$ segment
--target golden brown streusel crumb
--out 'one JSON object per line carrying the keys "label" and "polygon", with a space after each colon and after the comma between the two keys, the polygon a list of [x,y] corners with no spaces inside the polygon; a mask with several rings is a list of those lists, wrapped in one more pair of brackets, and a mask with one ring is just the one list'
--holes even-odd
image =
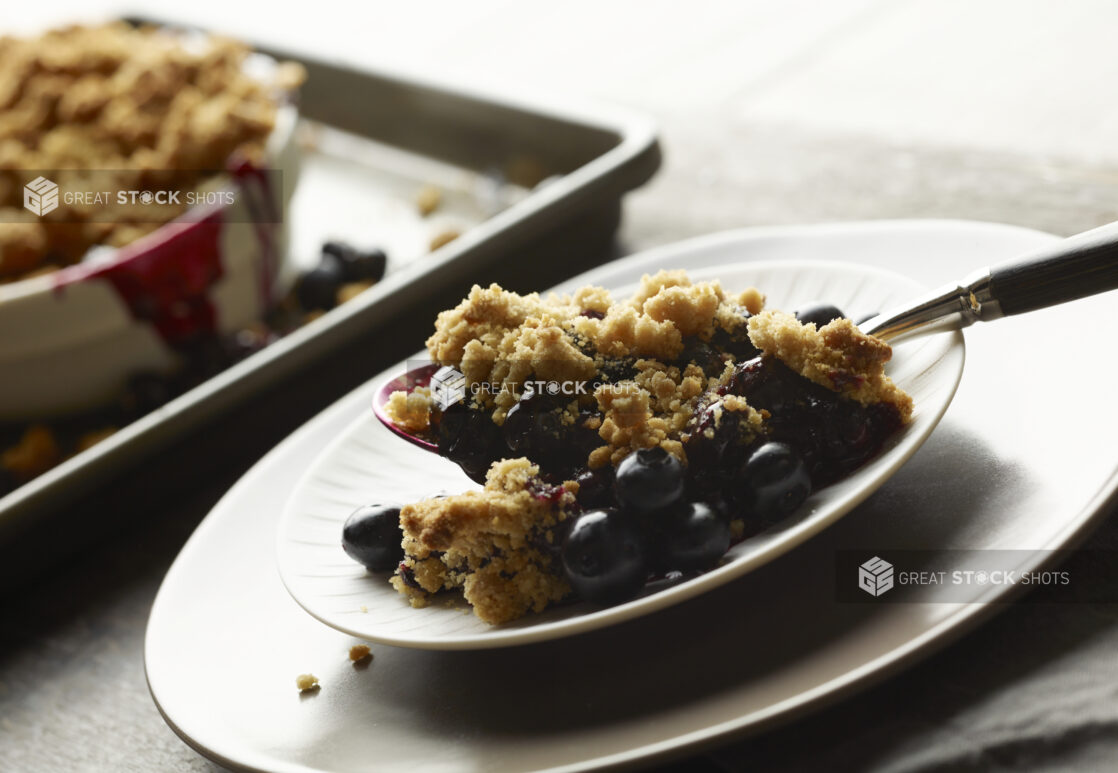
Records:
{"label": "golden brown streusel crumb", "polygon": [[644,274],[640,281],[640,285],[637,291],[627,303],[634,308],[641,309],[647,301],[653,298],[666,288],[679,287],[691,287],[692,283],[685,270],[660,270],[654,275]]}
{"label": "golden brown streusel crumb", "polygon": [[364,644],[358,644],[351,647],[349,651],[349,658],[352,662],[356,663],[367,660],[372,658],[371,650],[369,646]]}
{"label": "golden brown streusel crumb", "polygon": [[429,245],[429,251],[433,252],[455,240],[462,234],[459,230],[452,228],[448,228],[439,232],[431,238]]}
{"label": "golden brown streusel crumb", "polygon": [[576,291],[571,298],[571,305],[579,309],[580,313],[587,312],[594,312],[604,315],[609,309],[613,302],[612,298],[609,292],[603,288],[595,286],[584,286]]}
{"label": "golden brown streusel crumb", "polygon": [[[22,186],[13,170],[28,169],[53,170],[49,177],[63,189],[86,190],[85,170],[104,170],[106,189],[194,188],[202,180],[200,170],[223,169],[234,154],[259,163],[282,96],[300,84],[305,74],[301,66],[291,63],[278,67],[267,83],[246,73],[245,63],[250,51],[244,44],[213,36],[185,45],[181,38],[163,30],[114,23],[97,26],[72,25],[27,38],[0,38],[0,171],[0,209],[5,214],[22,211]],[[128,211],[63,202],[39,224],[5,217],[0,229],[0,276],[22,276],[45,263],[76,263],[93,244],[123,245],[158,227],[159,223],[130,223]],[[161,209],[161,223],[180,214],[184,205]]]}
{"label": "golden brown streusel crumb", "polygon": [[884,374],[884,365],[892,356],[891,347],[880,339],[863,334],[849,319],[837,319],[818,329],[813,323],[803,325],[792,315],[776,311],[766,311],[749,319],[749,336],[754,345],[764,353],[778,358],[794,371],[814,382],[865,404],[883,402],[895,405],[906,424],[912,416],[912,399]]}
{"label": "golden brown streusel crumb", "polygon": [[683,336],[698,336],[704,340],[709,340],[714,331],[716,314],[724,299],[723,293],[717,281],[689,287],[666,287],[644,303],[642,309],[645,314],[657,321],[671,321]]}
{"label": "golden brown streusel crumb", "polygon": [[588,456],[591,467],[617,462],[634,449],[660,445],[683,458],[679,435],[710,379],[697,367],[681,369],[665,365],[680,356],[684,335],[709,339],[718,329],[739,336],[748,312],[759,311],[764,297],[753,288],[728,297],[717,282],[692,283],[684,271],[662,271],[642,277],[638,290],[627,302],[615,303],[608,291],[599,287],[583,287],[570,296],[517,295],[494,284],[487,288],[475,286],[461,304],[439,314],[434,331],[426,345],[435,362],[460,368],[470,385],[491,384],[501,388],[479,391],[478,405],[491,409],[494,422],[502,424],[507,411],[518,401],[525,380],[587,382],[594,378],[607,358],[635,359],[636,377],[614,385],[617,395],[593,396],[602,414],[595,425],[605,445]]}
{"label": "golden brown streusel crumb", "polygon": [[438,209],[442,201],[442,192],[439,187],[432,185],[426,185],[421,188],[416,197],[416,206],[421,216],[425,217],[431,214]]}
{"label": "golden brown streusel crumb", "polygon": [[658,320],[629,306],[615,305],[608,311],[603,319],[584,317],[575,320],[573,325],[575,332],[589,340],[599,353],[613,357],[643,357],[672,360],[682,351],[682,335],[671,319]]}
{"label": "golden brown streusel crumb", "polygon": [[296,686],[300,692],[307,692],[319,689],[320,685],[318,677],[309,673],[297,675],[295,682]]}
{"label": "golden brown streusel crumb", "polygon": [[[616,464],[634,450],[664,445],[671,427],[669,420],[653,414],[650,404],[650,393],[633,381],[612,385],[603,385],[594,393],[604,417],[598,434],[606,443],[609,454],[608,462]],[[592,466],[601,467],[605,462],[602,449],[598,449],[591,457]],[[665,450],[682,456],[682,446],[665,446]]]}
{"label": "golden brown streusel crumb", "polygon": [[393,586],[408,597],[413,606],[429,602],[430,593],[459,587],[479,618],[491,624],[506,622],[532,611],[539,611],[571,592],[551,554],[536,546],[536,540],[547,540],[549,531],[569,516],[578,486],[572,481],[544,492],[538,478],[539,468],[524,459],[508,459],[495,463],[489,471],[484,491],[422,501],[401,509],[405,566],[414,584],[407,583],[399,571],[392,579]]}
{"label": "golden brown streusel crumb", "polygon": [[751,314],[759,314],[763,309],[765,301],[765,297],[760,291],[755,288],[747,288],[738,295],[735,300],[737,304],[744,308]]}
{"label": "golden brown streusel crumb", "polygon": [[385,406],[385,412],[394,424],[409,433],[420,433],[426,431],[429,427],[431,414],[434,404],[431,397],[431,390],[426,387],[417,387],[412,392],[396,391],[391,394]]}
{"label": "golden brown streusel crumb", "polygon": [[475,285],[465,299],[452,309],[441,312],[437,316],[434,333],[425,343],[432,358],[440,364],[458,366],[463,358],[466,346],[475,341],[495,350],[505,335],[519,327],[528,318],[542,316],[546,306],[537,293],[523,296],[505,291],[496,283],[485,288]]}
{"label": "golden brown streusel crumb", "polygon": [[336,303],[340,305],[345,303],[355,298],[366,290],[373,286],[376,282],[368,280],[352,282],[341,285],[338,289],[336,295]]}

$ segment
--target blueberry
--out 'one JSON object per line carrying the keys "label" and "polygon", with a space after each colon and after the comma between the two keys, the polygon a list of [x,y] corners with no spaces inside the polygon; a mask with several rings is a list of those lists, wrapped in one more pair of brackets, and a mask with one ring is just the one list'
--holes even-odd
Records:
{"label": "blueberry", "polygon": [[602,604],[616,603],[631,598],[641,589],[647,578],[646,560],[640,531],[632,521],[618,510],[602,509],[587,512],[578,517],[564,541],[562,552],[562,561],[566,576],[575,592],[585,599]]}
{"label": "blueberry", "polygon": [[608,358],[599,363],[599,383],[616,383],[623,380],[631,379],[636,375],[637,371],[634,360],[626,358]]}
{"label": "blueberry", "polygon": [[455,403],[437,414],[436,436],[439,453],[444,456],[450,456],[450,449],[456,445],[465,429],[470,415],[469,409],[463,403]]}
{"label": "blueberry", "polygon": [[512,451],[517,451],[524,442],[527,435],[530,431],[534,418],[528,404],[524,402],[519,402],[507,411],[501,430],[506,443]]}
{"label": "blueberry", "polygon": [[693,363],[701,368],[707,377],[719,375],[724,367],[724,362],[720,354],[711,345],[696,338],[685,339],[684,347],[678,360],[679,364],[684,368],[689,364]]}
{"label": "blueberry", "polygon": [[330,256],[343,263],[351,256],[357,253],[355,248],[346,242],[335,240],[324,242],[321,249],[322,256]]}
{"label": "blueberry", "polygon": [[737,311],[741,321],[734,325],[732,332],[728,331],[721,326],[717,327],[711,340],[715,348],[733,356],[736,361],[744,361],[757,356],[761,353],[753,345],[748,336],[748,320],[751,316],[748,310],[739,307]]}
{"label": "blueberry", "polygon": [[613,493],[614,468],[607,464],[606,466],[592,470],[588,469],[578,474],[575,480],[580,486],[577,499],[580,506],[587,509],[610,507],[616,505]]}
{"label": "blueberry", "polygon": [[460,403],[450,407],[441,414],[437,430],[437,440],[439,452],[460,466],[465,473],[476,482],[484,483],[489,466],[496,460],[507,455],[507,447],[500,431],[486,411],[471,409]]}
{"label": "blueberry", "polygon": [[387,262],[387,257],[384,251],[378,248],[374,248],[364,251],[358,250],[347,243],[336,241],[324,243],[322,250],[324,258],[328,256],[337,260],[340,265],[344,281],[348,282],[367,281],[379,281],[385,274]]}
{"label": "blueberry", "polygon": [[827,422],[823,424],[821,433],[823,442],[820,444],[822,453],[827,457],[832,459],[859,458],[871,441],[870,422],[865,408],[855,403],[849,406],[842,406],[842,410],[832,410]]}
{"label": "blueberry", "polygon": [[343,527],[342,540],[343,548],[348,555],[371,571],[388,571],[396,568],[405,555],[401,544],[402,536],[399,524],[400,507],[389,504],[375,504],[360,507],[348,517]]}
{"label": "blueberry", "polygon": [[305,311],[320,310],[329,310],[335,306],[338,288],[345,282],[341,260],[325,255],[320,264],[300,277],[296,286],[296,296],[300,305]]}
{"label": "blueberry", "polygon": [[804,461],[789,445],[779,442],[768,442],[755,449],[744,466],[741,484],[736,493],[739,500],[753,515],[765,523],[774,523],[795,511],[811,492],[811,480]]}
{"label": "blueberry", "polygon": [[587,410],[580,412],[572,424],[566,412],[570,399],[527,390],[508,412],[501,427],[501,432],[508,450],[515,456],[524,456],[540,466],[542,470],[568,480],[584,468],[590,451],[602,444],[597,431],[586,426],[587,422],[598,414]]}
{"label": "blueberry", "polygon": [[679,460],[660,447],[639,450],[625,458],[618,467],[614,487],[618,500],[623,506],[646,512],[670,507],[681,499],[684,491],[684,468]]}
{"label": "blueberry", "polygon": [[729,547],[731,539],[729,521],[715,508],[703,502],[688,502],[667,519],[661,535],[660,550],[660,563],[668,570],[691,571],[702,571],[713,567]]}
{"label": "blueberry", "polygon": [[820,302],[813,302],[802,307],[794,313],[796,317],[802,324],[814,323],[817,327],[821,327],[836,319],[843,318],[844,314],[838,308],[833,305]]}
{"label": "blueberry", "polygon": [[416,578],[413,569],[404,565],[400,565],[398,568],[398,575],[405,585],[406,585],[417,590],[424,590]]}
{"label": "blueberry", "polygon": [[508,412],[502,429],[505,441],[512,451],[537,461],[549,452],[561,450],[564,442],[562,417],[557,410],[542,410],[534,413],[525,401],[521,401]]}

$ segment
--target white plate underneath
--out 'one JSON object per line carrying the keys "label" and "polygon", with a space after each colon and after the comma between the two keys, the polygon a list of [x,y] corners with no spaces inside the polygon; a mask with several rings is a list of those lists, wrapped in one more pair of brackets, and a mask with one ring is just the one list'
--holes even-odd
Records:
{"label": "white plate underneath", "polygon": [[[1114,302],[1105,296],[968,330],[968,365],[956,397],[936,432],[902,469],[866,502],[780,560],[704,595],[641,619],[564,640],[501,650],[443,652],[374,645],[370,667],[354,670],[345,654],[355,639],[313,620],[287,594],[275,569],[274,530],[295,482],[326,445],[368,409],[372,388],[356,390],[294,434],[258,464],[214,508],[172,566],[153,606],[146,639],[146,669],[153,697],[171,726],[197,750],[230,768],[277,771],[584,769],[684,752],[791,717],[887,674],[991,614],[998,604],[841,604],[834,601],[834,551],[882,546],[901,548],[1057,547],[1085,534],[1115,488],[1118,460],[1093,438],[1099,426],[1118,426],[1118,401],[1089,400],[1091,384],[1116,382],[1118,361],[1095,356],[1118,323]],[[692,241],[688,265],[707,266],[753,260],[832,258],[892,268],[932,287],[1051,240],[1051,236],[1009,226],[930,221],[746,230]],[[600,281],[620,286],[666,262],[673,249],[601,268]],[[323,681],[319,693],[300,698],[293,679],[311,671]],[[1039,421],[1038,406],[1052,406],[1057,389],[1063,392],[1060,422]],[[1045,374],[1076,374],[1055,385]],[[1073,325],[1077,335],[1061,336],[1061,327]]]}
{"label": "white plate underneath", "polygon": [[[381,424],[371,410],[351,423],[317,458],[295,488],[278,528],[277,555],[281,577],[294,598],[313,616],[346,633],[379,643],[433,649],[476,649],[534,643],[596,629],[652,613],[718,587],[777,558],[846,514],[901,468],[935,428],[955,393],[964,364],[963,336],[958,332],[934,335],[898,346],[886,372],[915,399],[913,421],[874,459],[846,479],[815,492],[791,518],[732,547],[718,567],[699,576],[673,583],[655,582],[633,601],[605,608],[583,603],[561,605],[501,626],[487,625],[460,603],[434,603],[415,610],[389,584],[385,575],[369,573],[343,553],[340,544],[343,521],[357,506],[374,502],[412,502],[444,491],[455,493],[476,488],[454,463],[404,442]],[[905,276],[864,265],[798,260],[744,263],[707,268],[692,263],[687,242],[661,257],[667,267],[688,264],[693,281],[717,279],[728,292],[754,287],[765,293],[767,308],[790,310],[819,299],[833,303],[855,318],[906,303],[927,289]],[[637,287],[606,284],[616,300],[630,296]],[[379,383],[398,374],[399,367],[373,380]],[[592,271],[583,277],[587,283],[599,283]]]}

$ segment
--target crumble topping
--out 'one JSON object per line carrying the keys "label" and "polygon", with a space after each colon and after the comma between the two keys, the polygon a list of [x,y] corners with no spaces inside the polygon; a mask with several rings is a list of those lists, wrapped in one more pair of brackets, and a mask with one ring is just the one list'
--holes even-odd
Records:
{"label": "crumble topping", "polygon": [[433,252],[450,243],[456,239],[462,234],[458,229],[450,228],[441,231],[432,237],[429,243],[429,251]]}
{"label": "crumble topping", "polygon": [[60,202],[57,210],[39,220],[22,209],[22,170],[55,170],[49,176],[63,188],[85,189],[81,179],[91,170],[100,170],[117,190],[193,187],[201,182],[199,170],[221,170],[235,153],[257,163],[263,158],[265,140],[273,128],[280,96],[303,82],[303,68],[290,62],[279,66],[268,83],[250,76],[244,69],[250,50],[239,42],[212,36],[186,39],[155,28],[136,29],[120,22],[98,26],[67,26],[30,38],[0,37],[0,221],[0,280],[18,278],[46,265],[56,267],[77,262],[93,244],[123,246],[182,213],[186,205],[168,205],[159,209],[161,222],[133,222],[135,213],[114,204],[97,207],[97,218],[86,204]]}
{"label": "crumble topping", "polygon": [[643,303],[642,312],[657,322],[671,322],[682,336],[694,335],[708,341],[713,334],[715,326],[715,315],[724,298],[721,289],[715,282],[693,286],[678,286],[664,287],[655,295]]}
{"label": "crumble topping", "polygon": [[[588,454],[590,468],[617,463],[635,449],[659,446],[686,461],[681,435],[704,394],[727,379],[732,358],[725,357],[706,372],[690,356],[688,340],[704,344],[728,336],[742,338],[814,382],[864,404],[887,402],[895,405],[906,422],[911,414],[911,399],[883,373],[892,349],[881,340],[863,334],[848,320],[837,320],[817,330],[814,324],[802,325],[791,315],[764,310],[764,296],[754,288],[728,295],[717,281],[693,283],[684,271],[664,271],[644,276],[634,296],[618,304],[604,288],[589,286],[565,296],[518,295],[493,284],[484,289],[476,285],[457,307],[439,314],[426,347],[436,363],[458,367],[472,386],[487,384],[492,388],[475,391],[476,406],[487,409],[498,426],[522,394],[526,380],[588,382],[618,363],[631,373],[596,387],[592,400],[571,401],[572,411],[589,402],[601,415],[597,429],[603,445]],[[420,403],[401,403],[406,397],[393,395],[390,410],[397,410],[402,428],[420,428],[429,420]],[[760,431],[764,416],[742,402],[721,403],[713,408],[746,413],[745,427]]]}
{"label": "crumble topping", "polygon": [[372,659],[371,649],[368,645],[358,644],[351,647],[349,651],[349,659],[354,663],[359,663]]}
{"label": "crumble topping", "polygon": [[425,606],[434,592],[459,587],[479,618],[493,624],[510,621],[531,611],[541,611],[550,603],[562,599],[571,591],[548,549],[556,543],[554,528],[571,514],[578,485],[572,482],[552,486],[539,479],[539,468],[523,458],[503,460],[492,465],[483,491],[421,501],[402,508],[400,519],[406,556],[391,584],[408,597],[413,606]]}
{"label": "crumble topping", "polygon": [[896,406],[904,422],[908,422],[912,412],[912,399],[884,374],[883,366],[892,356],[891,347],[880,339],[863,334],[849,319],[837,319],[818,329],[811,323],[803,325],[792,315],[776,311],[766,311],[750,319],[748,323],[750,340],[765,354],[778,358],[794,371],[814,382],[864,404],[889,403]]}
{"label": "crumble topping", "polygon": [[319,689],[320,685],[318,677],[309,673],[297,675],[295,682],[297,689],[301,692],[308,692]]}
{"label": "crumble topping", "polygon": [[442,192],[440,188],[434,185],[429,184],[422,187],[416,196],[416,207],[421,216],[425,217],[437,210],[442,202]]}
{"label": "crumble topping", "polygon": [[412,392],[396,391],[391,394],[388,401],[385,405],[385,411],[394,424],[409,433],[418,433],[426,431],[429,427],[431,412],[433,405],[430,388],[424,387],[417,387]]}

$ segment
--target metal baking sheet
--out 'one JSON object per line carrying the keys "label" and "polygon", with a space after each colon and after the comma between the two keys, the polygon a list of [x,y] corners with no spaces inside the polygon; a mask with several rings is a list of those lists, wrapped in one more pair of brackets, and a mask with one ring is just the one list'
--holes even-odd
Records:
{"label": "metal baking sheet", "polygon": [[[515,251],[554,234],[581,229],[611,238],[619,223],[621,196],[646,182],[659,167],[660,153],[654,125],[638,115],[595,106],[560,104],[545,97],[475,92],[261,47],[266,54],[303,63],[309,76],[300,96],[303,172],[290,210],[293,259],[304,266],[316,260],[321,241],[335,237],[384,247],[389,254],[389,274],[373,288],[207,381],[0,499],[0,545],[14,545],[43,511],[55,511],[111,477],[249,399],[269,385],[292,376],[442,290],[480,277]],[[414,197],[423,184],[434,184],[444,192],[444,203],[429,219],[419,216]],[[429,251],[430,239],[446,228],[462,232],[459,237],[434,253]],[[530,188],[518,182],[517,165],[545,179]]]}

